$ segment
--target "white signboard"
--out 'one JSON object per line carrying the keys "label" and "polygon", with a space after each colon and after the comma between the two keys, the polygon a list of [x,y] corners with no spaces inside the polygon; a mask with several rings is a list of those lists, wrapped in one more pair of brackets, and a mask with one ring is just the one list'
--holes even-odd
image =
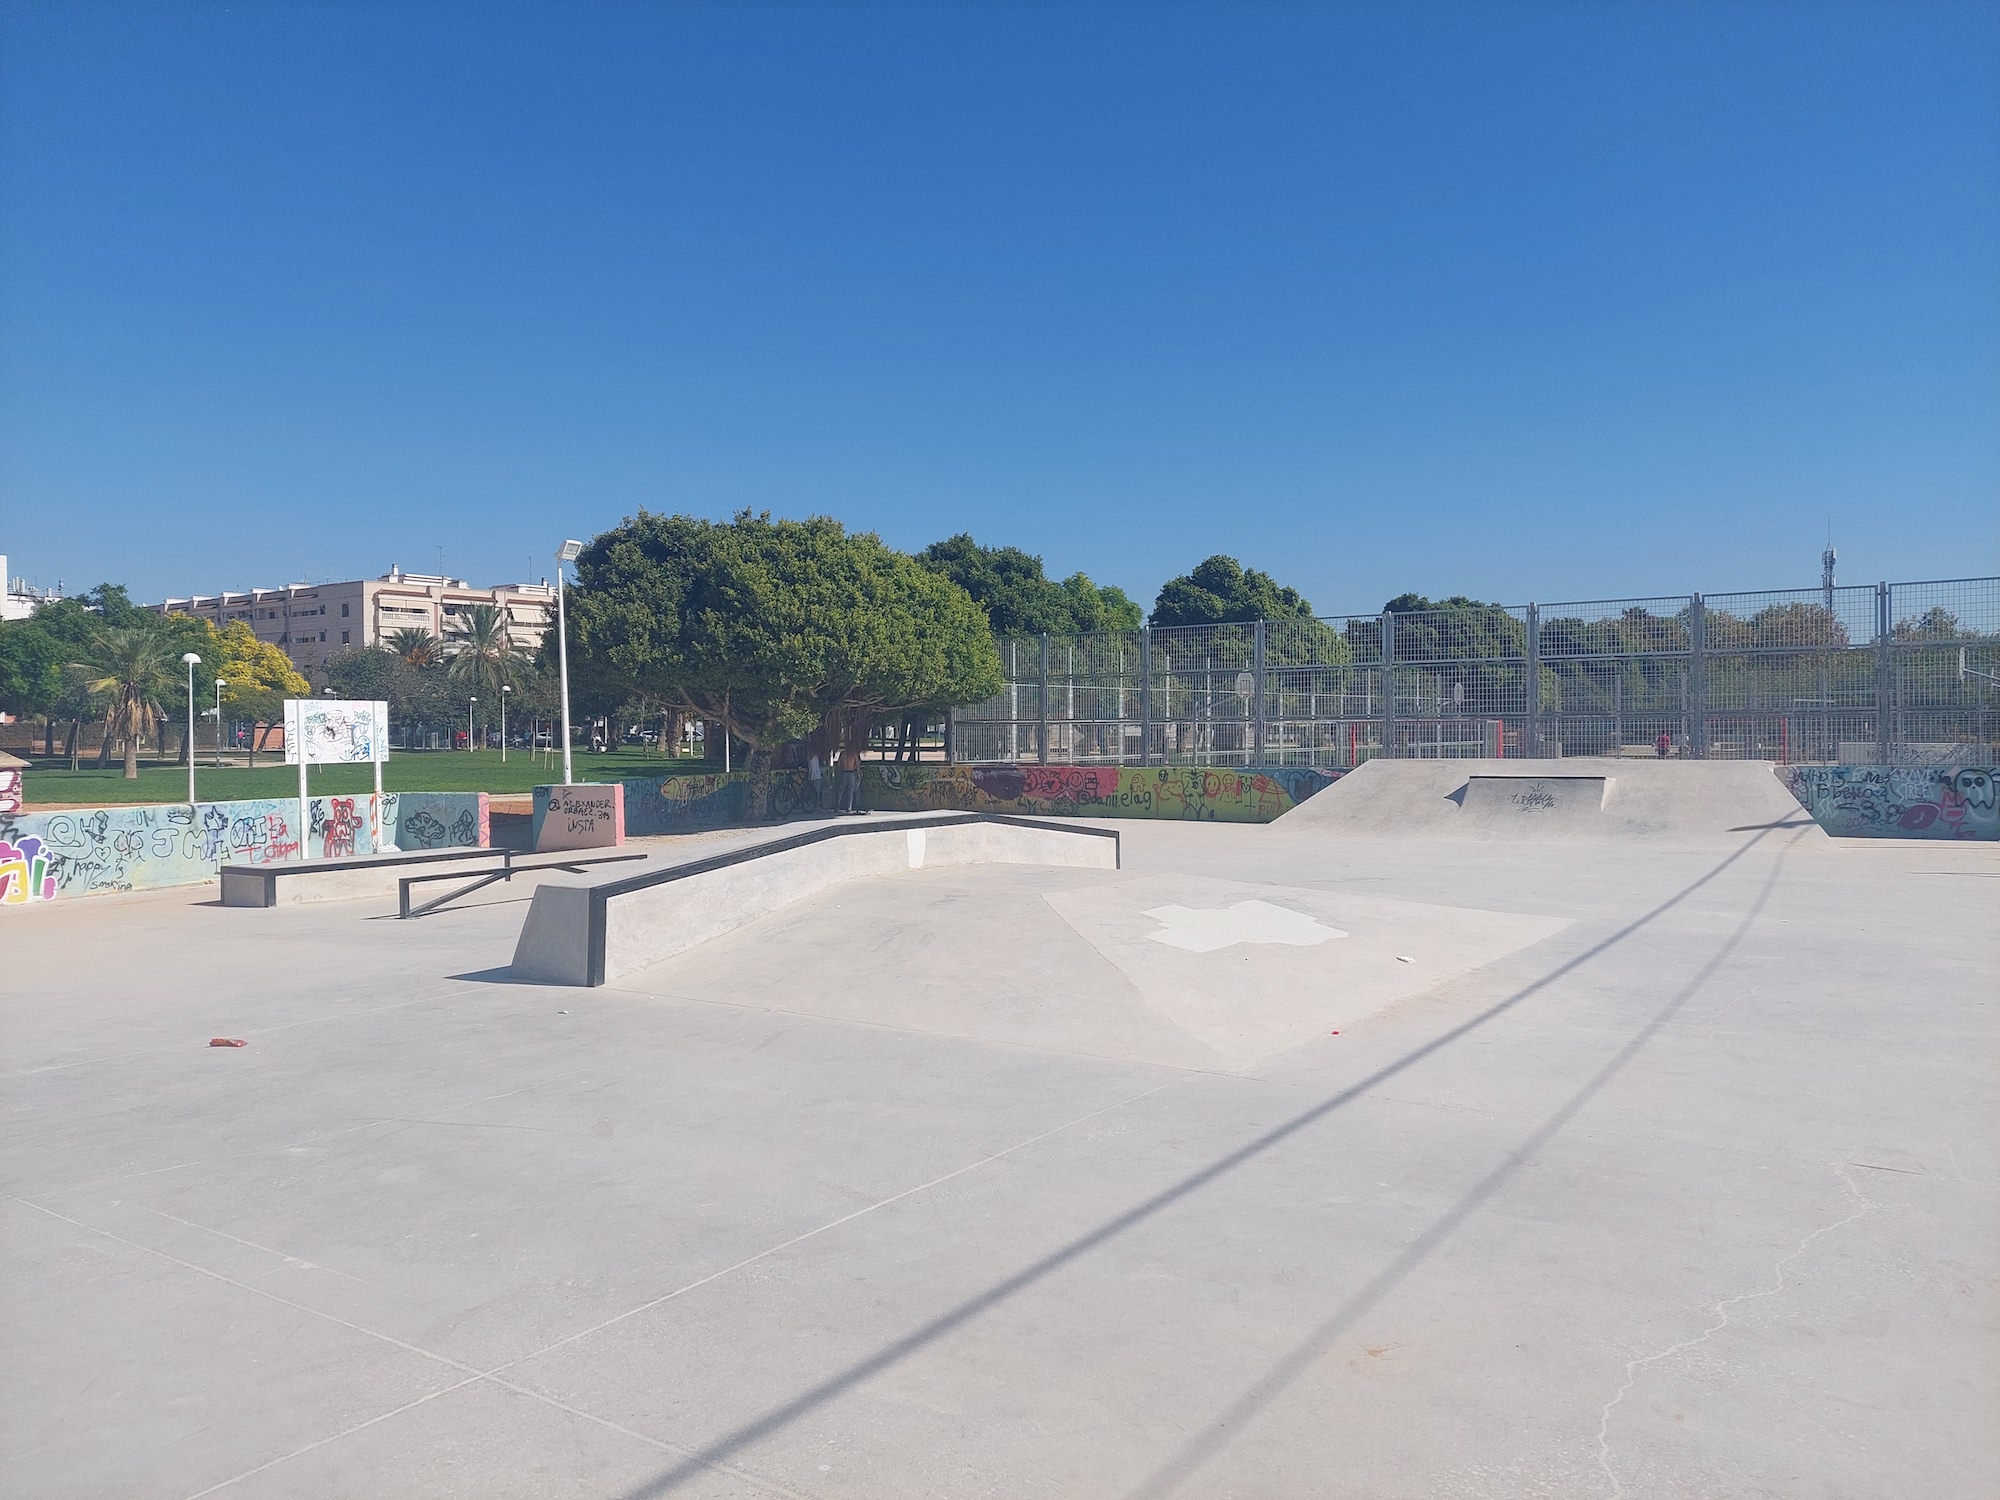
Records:
{"label": "white signboard", "polygon": [[313,699],[285,701],[285,758],[287,764],[359,764],[385,762],[389,756],[387,703],[383,701]]}

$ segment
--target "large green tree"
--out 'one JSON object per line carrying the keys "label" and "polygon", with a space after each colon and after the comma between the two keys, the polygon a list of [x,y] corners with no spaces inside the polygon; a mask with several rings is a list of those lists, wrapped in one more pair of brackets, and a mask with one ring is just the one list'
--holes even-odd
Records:
{"label": "large green tree", "polygon": [[1189,572],[1162,585],[1150,618],[1154,627],[1225,624],[1313,618],[1311,605],[1297,590],[1278,583],[1272,576],[1254,568],[1246,569],[1233,557],[1215,554]]}
{"label": "large green tree", "polygon": [[745,511],[726,524],[643,512],[593,541],[577,561],[578,584],[568,603],[572,672],[584,691],[636,696],[699,719],[721,723],[762,758],[789,737],[807,736],[823,751],[861,736],[872,716],[979,701],[1000,689],[999,663],[986,616],[964,589],[868,534],[850,534],[828,517],[791,522]]}
{"label": "large green tree", "polygon": [[1047,578],[1042,558],[1013,547],[985,547],[964,532],[929,546],[917,556],[918,563],[961,586],[982,607],[995,633],[1003,635],[1048,633],[1070,635],[1101,631],[1137,630],[1143,621],[1141,609],[1116,586],[1097,584],[1080,571],[1059,582]]}

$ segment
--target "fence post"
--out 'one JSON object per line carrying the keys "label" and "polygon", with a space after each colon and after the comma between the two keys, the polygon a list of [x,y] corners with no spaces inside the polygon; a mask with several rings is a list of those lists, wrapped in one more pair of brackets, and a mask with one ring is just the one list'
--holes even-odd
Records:
{"label": "fence post", "polygon": [[1531,758],[1543,758],[1541,720],[1539,614],[1538,605],[1531,602],[1526,609],[1526,640],[1527,714],[1525,755]]}
{"label": "fence post", "polygon": [[1380,670],[1382,690],[1381,720],[1382,754],[1386,757],[1395,758],[1395,712],[1393,675],[1394,645],[1394,611],[1384,610],[1381,616],[1381,661]]}
{"label": "fence post", "polygon": [[1266,622],[1260,619],[1254,625],[1253,674],[1255,702],[1253,721],[1253,754],[1250,764],[1260,767],[1265,765],[1266,735],[1265,706],[1266,654]]}
{"label": "fence post", "polygon": [[1038,707],[1038,733],[1037,756],[1039,764],[1047,765],[1049,761],[1048,670],[1049,636],[1046,631],[1040,635],[1039,652]]}
{"label": "fence post", "polygon": [[1891,653],[1891,621],[1892,611],[1890,587],[1886,582],[1878,582],[1876,590],[1876,673],[1877,764],[1891,764],[1891,719],[1897,707]]}
{"label": "fence post", "polygon": [[947,707],[944,728],[944,757],[947,764],[955,764],[956,736],[956,719],[955,708]]}
{"label": "fence post", "polygon": [[1142,626],[1140,634],[1140,671],[1141,723],[1142,729],[1141,766],[1150,766],[1152,717],[1152,639],[1150,626]]}
{"label": "fence post", "polygon": [[1707,721],[1707,693],[1705,647],[1705,604],[1702,596],[1697,592],[1691,596],[1689,624],[1690,659],[1689,676],[1689,713],[1688,736],[1690,753],[1695,758],[1706,758],[1708,750]]}

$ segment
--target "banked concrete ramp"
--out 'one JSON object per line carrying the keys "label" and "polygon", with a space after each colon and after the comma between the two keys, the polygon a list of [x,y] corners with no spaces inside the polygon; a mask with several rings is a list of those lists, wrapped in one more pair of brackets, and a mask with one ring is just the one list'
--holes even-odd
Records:
{"label": "banked concrete ramp", "polygon": [[758,839],[723,853],[668,861],[655,867],[573,883],[547,883],[537,888],[515,950],[511,971],[517,978],[551,984],[599,986],[680,953],[845,881],[902,871],[973,864],[1035,864],[1105,869],[1119,868],[1120,838],[1115,831],[990,813],[939,813],[868,818]]}
{"label": "banked concrete ramp", "polygon": [[1371,760],[1276,821],[1275,828],[1294,833],[1365,838],[1413,838],[1516,842],[1642,842],[1685,845],[1737,843],[1762,831],[1803,832],[1808,842],[1827,843],[1826,836],[1777,778],[1769,762],[1573,758],[1557,760]]}

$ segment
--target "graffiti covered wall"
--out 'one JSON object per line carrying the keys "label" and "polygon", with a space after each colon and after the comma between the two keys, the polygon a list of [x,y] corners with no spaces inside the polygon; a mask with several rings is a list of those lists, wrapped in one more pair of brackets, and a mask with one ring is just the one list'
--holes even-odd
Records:
{"label": "graffiti covered wall", "polygon": [[1119,767],[1033,766],[1015,767],[909,766],[869,765],[864,772],[864,801],[868,807],[905,811],[946,809],[1013,813],[1262,823],[1274,820],[1332,782],[1340,773],[1301,768]]}
{"label": "graffiti covered wall", "polygon": [[[150,889],[210,881],[224,863],[272,863],[300,858],[297,800],[288,798],[205,803],[144,805],[0,816],[0,906],[98,893]],[[378,823],[373,795],[311,798],[305,857],[343,857],[378,852],[373,830],[378,825],[412,840],[401,848],[486,847],[485,794],[388,794]]]}
{"label": "graffiti covered wall", "polygon": [[417,793],[385,793],[381,813],[383,844],[406,852],[449,847],[491,847],[489,795],[483,792]]}
{"label": "graffiti covered wall", "polygon": [[1835,836],[1970,840],[2000,839],[2000,816],[1996,816],[1996,786],[2000,784],[2000,768],[1981,766],[1810,765],[1778,768],[1780,778],[1827,833]]}
{"label": "graffiti covered wall", "polygon": [[[889,811],[965,810],[1028,814],[1250,822],[1270,822],[1329,784],[1339,773],[1300,768],[1247,769],[1037,766],[1000,768],[869,763],[863,771],[863,805]],[[831,778],[816,788],[803,770],[750,773],[635,778],[624,781],[627,837],[679,833],[816,812],[831,804]]]}

